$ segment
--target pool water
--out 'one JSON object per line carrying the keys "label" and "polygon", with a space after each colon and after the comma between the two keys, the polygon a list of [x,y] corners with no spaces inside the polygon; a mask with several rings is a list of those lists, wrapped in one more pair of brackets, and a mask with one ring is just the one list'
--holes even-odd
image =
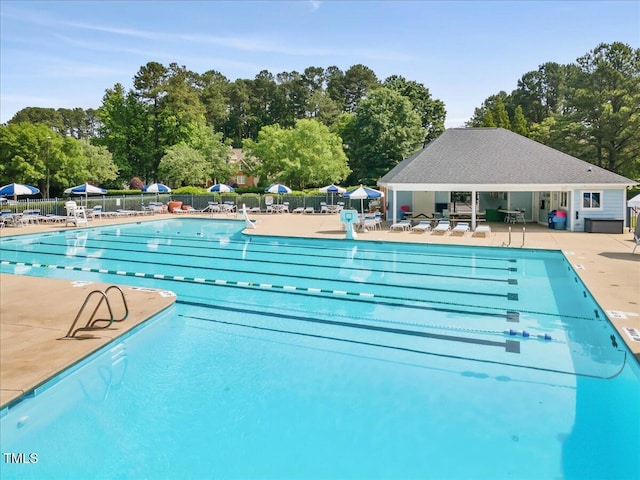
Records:
{"label": "pool water", "polygon": [[37,464],[2,463],[2,478],[533,478],[635,478],[640,447],[640,369],[616,334],[561,252],[242,235],[243,222],[177,219],[2,239],[0,272],[168,289],[178,294],[176,305],[2,413],[1,452],[37,453]]}

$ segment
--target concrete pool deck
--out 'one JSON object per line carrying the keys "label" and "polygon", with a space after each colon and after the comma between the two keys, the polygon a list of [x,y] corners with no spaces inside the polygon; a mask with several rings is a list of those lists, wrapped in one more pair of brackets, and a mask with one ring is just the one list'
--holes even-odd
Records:
{"label": "concrete pool deck", "polygon": [[[94,289],[106,289],[106,284],[74,285],[72,281],[17,275],[0,275],[0,405],[4,406],[120,335],[174,303],[175,297],[162,296],[159,291],[134,290],[122,285],[130,310],[129,318],[112,329],[98,331],[89,340],[60,340],[66,333],[89,292]],[[550,230],[545,225],[527,224],[524,236],[524,248],[539,248],[563,251],[636,358],[640,361],[640,341],[635,341],[625,328],[640,330],[640,252],[633,254],[633,234],[596,234]],[[327,238],[345,238],[338,215],[258,214],[250,217],[257,220],[257,228],[244,230],[246,234]],[[499,247],[509,242],[509,225],[491,223],[492,232],[485,237],[442,235],[382,229],[357,234],[359,240],[390,241]],[[0,230],[0,237],[65,230],[81,231],[83,227],[64,227],[59,224],[39,224],[16,228],[8,227]],[[169,219],[174,215],[159,215],[95,220],[89,221],[89,227],[123,223]],[[511,248],[521,248],[523,241],[522,224],[511,226]],[[235,219],[224,214],[189,215],[202,218]]]}

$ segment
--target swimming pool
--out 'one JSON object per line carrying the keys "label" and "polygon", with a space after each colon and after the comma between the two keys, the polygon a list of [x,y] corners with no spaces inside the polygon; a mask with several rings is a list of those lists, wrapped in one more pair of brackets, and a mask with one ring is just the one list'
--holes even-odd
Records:
{"label": "swimming pool", "polygon": [[3,478],[275,478],[633,478],[640,443],[639,368],[619,339],[615,348],[610,337],[615,332],[560,252],[336,240],[280,238],[241,235],[242,222],[178,219],[1,240],[2,272],[170,289],[178,294],[177,305],[31,397],[2,413],[2,452],[38,453],[36,465],[2,464]]}

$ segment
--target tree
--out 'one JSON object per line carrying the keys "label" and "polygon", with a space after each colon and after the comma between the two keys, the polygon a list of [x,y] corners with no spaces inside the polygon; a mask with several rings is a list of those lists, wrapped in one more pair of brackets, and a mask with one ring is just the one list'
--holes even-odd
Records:
{"label": "tree", "polygon": [[86,141],[81,141],[82,154],[85,160],[85,167],[87,171],[86,181],[93,184],[100,184],[110,180],[115,180],[118,176],[117,166],[113,161],[111,154],[105,146],[95,146]]}
{"label": "tree", "polygon": [[[145,105],[138,99],[134,92],[126,92],[121,84],[116,84],[112,89],[108,89],[103,98],[103,102],[98,110],[97,115],[100,120],[99,137],[93,140],[93,144],[106,146],[111,153],[122,178],[127,180],[134,176],[150,179],[155,175],[154,139],[152,133],[152,120]],[[116,188],[120,185],[112,185]]]}
{"label": "tree", "polygon": [[617,42],[612,44],[601,44],[592,51],[577,60],[579,71],[567,94],[567,104],[572,110],[569,119],[582,125],[584,130],[583,138],[590,145],[589,154],[585,159],[614,172],[636,175],[640,172],[640,49],[633,49],[627,45]]}
{"label": "tree", "polygon": [[62,133],[64,130],[64,123],[60,112],[52,108],[32,107],[27,107],[17,112],[9,121],[7,124],[28,122],[34,124],[38,123],[46,125],[56,132]]}
{"label": "tree", "polygon": [[511,130],[520,135],[526,136],[528,132],[526,120],[524,116],[522,106],[518,105],[515,110],[514,117]]}
{"label": "tree", "polygon": [[414,109],[421,119],[421,123],[426,133],[423,144],[426,145],[439,136],[444,132],[445,128],[444,124],[446,115],[444,104],[442,101],[433,99],[428,89],[418,82],[412,81],[407,81],[403,76],[393,75],[384,80],[383,86],[396,91],[409,99]]}
{"label": "tree", "polygon": [[343,140],[348,146],[350,166],[353,171],[349,183],[373,183],[399,162],[421,148],[425,137],[425,132],[421,125],[421,120],[408,99],[394,90],[383,87],[371,92],[368,97],[360,102],[354,120],[343,133]]}
{"label": "tree", "polygon": [[329,131],[328,127],[315,120],[309,119],[297,120],[294,128],[283,128],[278,125],[264,127],[260,132],[256,141],[250,139],[244,140],[243,147],[247,153],[260,159],[259,175],[267,181],[277,181],[286,183],[297,189],[302,189],[310,185],[318,185],[329,182],[339,182],[345,179],[349,172],[346,156],[342,148],[342,143],[339,136]]}
{"label": "tree", "polygon": [[209,165],[207,161],[201,153],[195,149],[185,144],[180,144],[169,147],[159,163],[158,174],[161,178],[165,179],[170,186],[175,188],[187,185],[204,185],[208,178]]}

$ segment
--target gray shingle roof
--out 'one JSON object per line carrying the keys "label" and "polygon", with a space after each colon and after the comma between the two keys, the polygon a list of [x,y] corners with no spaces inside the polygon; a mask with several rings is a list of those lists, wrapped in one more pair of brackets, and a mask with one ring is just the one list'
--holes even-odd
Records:
{"label": "gray shingle roof", "polygon": [[613,186],[632,185],[637,182],[593,165],[505,129],[499,128],[456,128],[449,129],[419,152],[401,162],[379,180],[378,184],[465,184],[474,185],[511,184],[515,185],[546,184],[554,185],[563,184],[598,185],[609,184]]}

